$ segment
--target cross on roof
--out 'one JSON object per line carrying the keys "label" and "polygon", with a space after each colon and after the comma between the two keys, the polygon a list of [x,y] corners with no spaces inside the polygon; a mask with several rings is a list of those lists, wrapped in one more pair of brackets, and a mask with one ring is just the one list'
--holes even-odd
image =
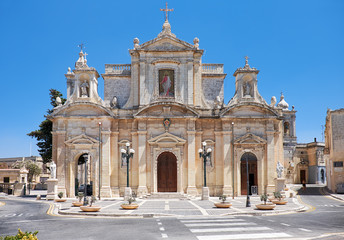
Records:
{"label": "cross on roof", "polygon": [[84,46],[84,44],[82,43],[77,46],[80,47],[81,51],[83,50]]}
{"label": "cross on roof", "polygon": [[165,13],[165,21],[168,21],[168,12],[171,12],[175,10],[173,9],[168,9],[168,4],[166,1],[166,8],[164,9],[160,9],[160,11],[164,11]]}

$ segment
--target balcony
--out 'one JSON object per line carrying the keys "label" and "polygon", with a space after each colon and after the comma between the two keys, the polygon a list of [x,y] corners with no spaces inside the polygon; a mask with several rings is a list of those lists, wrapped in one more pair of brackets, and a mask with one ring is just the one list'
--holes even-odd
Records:
{"label": "balcony", "polygon": [[128,75],[132,74],[131,73],[131,64],[105,64],[105,73],[108,74]]}
{"label": "balcony", "polygon": [[202,64],[202,74],[221,74],[225,73],[223,71],[223,64]]}

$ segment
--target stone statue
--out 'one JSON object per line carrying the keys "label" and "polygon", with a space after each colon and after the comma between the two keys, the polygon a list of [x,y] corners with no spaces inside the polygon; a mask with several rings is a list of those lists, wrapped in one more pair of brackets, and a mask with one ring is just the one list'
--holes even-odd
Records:
{"label": "stone statue", "polygon": [[87,82],[85,80],[84,83],[82,83],[80,87],[81,91],[81,97],[88,97],[88,90],[89,86]]}
{"label": "stone statue", "polygon": [[277,178],[282,178],[284,168],[282,164],[278,161],[276,169],[277,174]]}
{"label": "stone statue", "polygon": [[50,164],[50,168],[49,166],[50,169],[51,179],[56,179],[56,165],[53,160]]}
{"label": "stone statue", "polygon": [[139,43],[139,39],[138,38],[134,38],[133,42],[134,44],[134,49],[139,49],[140,47]]}
{"label": "stone statue", "polygon": [[54,102],[56,102],[56,106],[61,106],[62,104],[62,102],[60,97],[56,97],[56,101]]}
{"label": "stone statue", "polygon": [[244,96],[251,96],[251,86],[249,82],[246,82],[243,87],[244,91]]}
{"label": "stone statue", "polygon": [[111,102],[111,107],[114,108],[118,108],[118,100],[116,96],[114,96]]}
{"label": "stone statue", "polygon": [[270,107],[271,105],[271,107],[275,107],[277,101],[275,96],[272,96],[271,101]]}
{"label": "stone statue", "polygon": [[199,40],[196,36],[193,41],[194,45],[194,48],[199,49]]}
{"label": "stone statue", "polygon": [[219,109],[221,109],[223,106],[223,102],[220,97],[221,96],[216,96],[215,100],[214,101],[214,108]]}

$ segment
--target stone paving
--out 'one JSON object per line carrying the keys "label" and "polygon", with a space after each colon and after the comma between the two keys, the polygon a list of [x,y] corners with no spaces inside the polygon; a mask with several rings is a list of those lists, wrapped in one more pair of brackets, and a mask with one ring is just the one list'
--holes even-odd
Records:
{"label": "stone paving", "polygon": [[252,196],[250,199],[251,207],[246,207],[246,197],[235,197],[235,199],[226,199],[232,203],[232,207],[226,209],[216,208],[214,205],[215,202],[219,202],[218,198],[212,197],[208,200],[201,200],[197,198],[190,200],[168,199],[137,199],[136,203],[140,206],[135,210],[123,210],[120,205],[126,202],[121,199],[107,199],[98,201],[94,204],[102,207],[100,211],[95,213],[86,213],[81,211],[79,207],[73,207],[72,203],[75,199],[69,199],[65,202],[61,203],[55,203],[55,209],[54,213],[65,215],[88,215],[121,217],[140,216],[144,217],[163,216],[215,216],[238,215],[248,214],[253,215],[258,215],[277,214],[301,211],[307,210],[307,207],[298,202],[297,197],[285,199],[288,201],[287,205],[277,205],[274,210],[264,211],[256,209],[255,205],[261,202],[259,196]]}

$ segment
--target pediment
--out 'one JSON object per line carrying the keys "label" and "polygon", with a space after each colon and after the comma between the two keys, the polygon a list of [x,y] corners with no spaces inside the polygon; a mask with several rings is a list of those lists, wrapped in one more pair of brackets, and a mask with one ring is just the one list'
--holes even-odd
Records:
{"label": "pediment", "polygon": [[86,148],[91,148],[99,145],[99,141],[91,137],[86,135],[87,134],[82,134],[66,141],[65,142],[66,145],[70,147],[79,148],[77,147]]}
{"label": "pediment", "polygon": [[147,142],[151,145],[157,145],[160,147],[174,147],[178,146],[183,145],[186,143],[186,140],[170,133],[168,132],[166,132],[162,134],[152,138]]}
{"label": "pediment", "polygon": [[270,107],[266,106],[262,104],[254,103],[247,103],[243,104],[239,104],[230,106],[224,109],[220,115],[223,116],[239,117],[262,118],[278,117],[278,115],[277,111],[276,111]]}
{"label": "pediment", "polygon": [[170,102],[171,103],[155,103],[143,108],[137,112],[134,116],[136,118],[151,118],[149,117],[158,118],[177,118],[194,117],[198,117],[199,114],[193,109],[184,105]]}
{"label": "pediment", "polygon": [[256,135],[251,133],[247,133],[247,134],[241,137],[236,139],[234,142],[234,144],[266,144],[267,142],[266,140]]}
{"label": "pediment", "polygon": [[192,45],[179,39],[175,38],[171,36],[166,36],[162,37],[159,37],[152,40],[141,45],[141,50],[156,51],[176,51],[195,50]]}
{"label": "pediment", "polygon": [[67,117],[74,116],[82,117],[99,116],[112,116],[113,114],[112,112],[100,105],[92,103],[70,103],[72,104],[65,105],[59,108],[54,109],[54,112],[52,113],[52,117],[61,116]]}

